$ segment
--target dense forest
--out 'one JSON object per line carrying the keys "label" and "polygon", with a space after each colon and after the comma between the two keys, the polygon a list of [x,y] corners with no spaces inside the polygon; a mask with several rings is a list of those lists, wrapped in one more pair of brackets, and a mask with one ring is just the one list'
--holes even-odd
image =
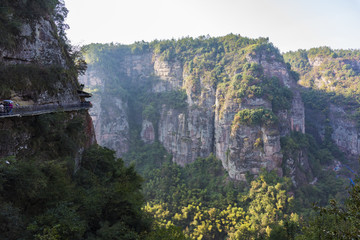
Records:
{"label": "dense forest", "polygon": [[[27,160],[11,158],[3,159],[1,163],[1,239],[188,239],[356,239],[359,234],[359,184],[350,189],[350,194],[345,202],[340,204],[332,201],[329,207],[318,208],[311,218],[305,218],[296,213],[296,201],[293,195],[289,194],[290,184],[289,179],[277,177],[275,173],[264,172],[247,186],[227,180],[219,161],[212,157],[200,159],[184,168],[170,162],[165,163],[161,168],[150,173],[153,176],[144,176],[153,180],[142,184],[142,178],[135,172],[133,167],[125,167],[122,160],[114,158],[112,151],[99,147],[94,147],[85,152],[81,168],[74,173],[71,160],[67,159],[46,160],[32,159]],[[151,200],[145,205],[145,198]]]}

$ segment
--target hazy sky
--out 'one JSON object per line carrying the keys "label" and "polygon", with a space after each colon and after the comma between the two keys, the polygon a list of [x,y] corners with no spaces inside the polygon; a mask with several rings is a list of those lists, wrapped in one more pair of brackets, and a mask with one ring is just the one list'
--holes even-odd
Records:
{"label": "hazy sky", "polygon": [[305,49],[321,46],[329,46],[335,49],[340,48],[346,49],[353,48],[360,49],[360,0],[65,0],[66,5],[70,12],[67,19],[70,29],[67,33],[72,44],[105,43],[110,42],[128,44],[141,40],[150,41],[157,39],[176,39],[186,36],[197,37],[201,35],[221,36],[231,33],[253,38],[264,37],[269,37],[271,42],[283,52],[290,50]]}

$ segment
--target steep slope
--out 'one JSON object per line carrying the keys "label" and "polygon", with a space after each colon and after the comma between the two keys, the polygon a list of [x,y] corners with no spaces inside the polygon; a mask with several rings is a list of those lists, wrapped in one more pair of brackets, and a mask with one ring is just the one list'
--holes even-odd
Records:
{"label": "steep slope", "polygon": [[359,87],[360,79],[360,51],[352,50],[333,50],[326,47],[314,48],[307,51],[301,50],[294,52],[289,52],[284,55],[285,60],[291,65],[293,69],[300,73],[299,78],[299,84],[305,87],[303,95],[306,106],[307,123],[309,132],[322,141],[328,141],[332,140],[338,147],[350,157],[357,157],[360,153],[359,124],[358,120],[359,98],[360,91]]}
{"label": "steep slope", "polygon": [[293,131],[305,132],[304,107],[293,74],[287,67],[277,49],[265,39],[249,39],[234,35],[219,38],[186,38],[178,40],[154,42],[150,43],[141,42],[130,46],[93,44],[89,46],[86,58],[89,65],[88,73],[80,80],[91,88],[97,101],[91,113],[94,120],[99,143],[117,151],[118,156],[123,155],[140,139],[148,144],[158,140],[173,157],[173,161],[181,165],[192,162],[198,157],[206,157],[213,152],[222,162],[232,179],[245,180],[246,174],[257,175],[261,168],[277,171],[281,176],[283,158],[279,139]]}
{"label": "steep slope", "polygon": [[[11,99],[17,107],[28,106],[50,106],[54,109],[70,104],[81,104],[77,91],[80,87],[77,77],[84,68],[83,62],[79,59],[78,64],[75,64],[77,53],[71,51],[63,31],[65,27],[63,21],[67,13],[61,1],[45,1],[39,0],[20,3],[16,1],[4,1],[1,10],[0,27],[3,39],[0,43],[0,100]],[[91,119],[86,110],[81,110],[34,116],[20,118],[15,116],[5,118],[2,112],[0,118],[0,132],[1,136],[0,157],[15,156],[22,158],[28,158],[35,156],[46,159],[69,156],[78,159],[84,148],[96,142]]]}

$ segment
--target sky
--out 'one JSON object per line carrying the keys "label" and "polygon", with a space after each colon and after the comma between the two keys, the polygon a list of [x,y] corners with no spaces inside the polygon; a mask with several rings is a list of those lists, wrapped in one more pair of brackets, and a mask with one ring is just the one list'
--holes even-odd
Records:
{"label": "sky", "polygon": [[143,40],[149,42],[156,39],[160,40],[185,37],[196,37],[208,34],[213,37],[222,36],[232,33],[251,38],[269,37],[270,41],[283,52],[322,46],[328,46],[334,49],[360,49],[360,0],[64,0],[69,12],[66,22],[71,27],[67,32],[68,37],[73,45],[80,45],[92,43],[112,43],[129,44]]}

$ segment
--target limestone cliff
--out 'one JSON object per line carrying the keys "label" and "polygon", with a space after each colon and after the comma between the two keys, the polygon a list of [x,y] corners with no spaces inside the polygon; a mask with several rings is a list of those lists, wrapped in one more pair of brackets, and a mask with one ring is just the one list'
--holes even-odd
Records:
{"label": "limestone cliff", "polygon": [[52,64],[57,65],[66,66],[66,61],[61,44],[58,39],[57,34],[52,22],[48,19],[44,18],[40,18],[31,22],[25,23],[21,26],[21,29],[18,38],[16,47],[12,49],[5,48],[1,49],[1,62],[5,64],[11,64],[34,63],[41,65],[50,65]]}
{"label": "limestone cliff", "polygon": [[24,21],[20,26],[18,35],[16,35],[16,46],[9,48],[5,46],[0,46],[0,77],[2,81],[2,85],[1,98],[11,98],[17,101],[26,104],[66,104],[78,102],[77,90],[79,86],[72,61],[68,51],[67,46],[57,32],[57,28],[51,16],[47,16],[28,21]]}
{"label": "limestone cliff", "polygon": [[[78,66],[74,63],[74,59],[70,52],[70,46],[66,44],[66,38],[60,34],[62,23],[55,21],[57,10],[54,1],[40,6],[38,2],[34,2],[31,9],[26,9],[26,2],[22,3],[9,2],[1,11],[4,15],[1,23],[2,35],[6,41],[0,41],[0,96],[1,100],[9,99],[13,100],[17,107],[43,105],[50,105],[54,108],[70,104],[81,104],[77,91],[80,85],[77,79],[78,73]],[[75,166],[78,165],[83,150],[96,142],[92,120],[86,110],[79,110],[60,112],[48,114],[37,113],[28,117],[7,116],[0,112],[0,132],[1,138],[0,157],[15,156],[19,158],[30,158],[34,157],[47,160],[62,157],[72,157],[75,161]],[[28,16],[28,11],[32,11],[32,15]],[[13,26],[9,31],[8,26]]]}
{"label": "limestone cliff", "polygon": [[[178,46],[141,46],[142,50],[137,52],[137,46],[105,45],[90,45],[88,54],[89,72],[80,80],[97,92],[96,102],[92,114],[99,143],[117,151],[119,157],[129,149],[131,138],[138,138],[149,144],[156,140],[162,143],[168,152],[172,154],[174,162],[183,165],[192,162],[198,157],[206,157],[213,152],[222,162],[232,179],[245,180],[246,174],[257,175],[261,168],[277,171],[281,176],[283,157],[281,151],[280,138],[292,131],[305,132],[305,119],[304,106],[296,83],[278,51],[270,44],[263,40],[251,40],[232,35],[219,39],[206,39],[201,42],[199,47],[190,50],[175,50]],[[250,124],[235,121],[236,115],[247,109],[253,109],[262,114],[259,118],[264,119],[271,116],[276,124],[268,124],[261,120]],[[191,40],[181,49],[185,49],[192,45]],[[238,40],[238,46],[227,47]],[[130,131],[139,135],[134,136]],[[119,145],[115,146],[116,141]]]}
{"label": "limestone cliff", "polygon": [[357,157],[360,153],[359,145],[360,141],[359,137],[358,110],[359,106],[358,102],[359,96],[360,70],[360,62],[359,51],[343,50],[333,50],[326,47],[309,49],[308,51],[302,50],[285,54],[285,59],[290,63],[294,70],[299,71],[299,84],[304,86],[303,93],[307,109],[306,119],[310,128],[308,132],[316,136],[323,142],[329,136],[334,143],[344,152],[350,156]]}
{"label": "limestone cliff", "polygon": [[[248,62],[258,64],[263,70],[264,76],[267,78],[275,77],[280,80],[281,85],[291,90],[292,96],[291,105],[289,109],[279,110],[277,113],[279,120],[275,126],[265,126],[261,124],[257,126],[244,126],[238,127],[236,131],[230,131],[233,122],[234,116],[239,110],[246,109],[252,109],[261,107],[267,109],[272,110],[273,106],[272,102],[265,98],[259,98],[247,99],[239,104],[231,98],[225,100],[226,109],[221,111],[216,111],[215,125],[216,127],[215,137],[216,145],[216,156],[222,160],[224,166],[228,171],[231,177],[240,180],[245,180],[246,174],[258,174],[261,168],[265,168],[269,170],[275,170],[282,176],[282,167],[283,157],[281,152],[280,137],[290,133],[290,131],[299,131],[304,133],[305,129],[305,119],[304,106],[298,89],[295,82],[290,76],[285,64],[279,56],[274,53],[270,54],[264,51],[257,51],[259,52],[247,54],[246,58]],[[222,93],[218,88],[216,105],[219,110],[219,97]],[[223,113],[223,117],[219,116]]]}

